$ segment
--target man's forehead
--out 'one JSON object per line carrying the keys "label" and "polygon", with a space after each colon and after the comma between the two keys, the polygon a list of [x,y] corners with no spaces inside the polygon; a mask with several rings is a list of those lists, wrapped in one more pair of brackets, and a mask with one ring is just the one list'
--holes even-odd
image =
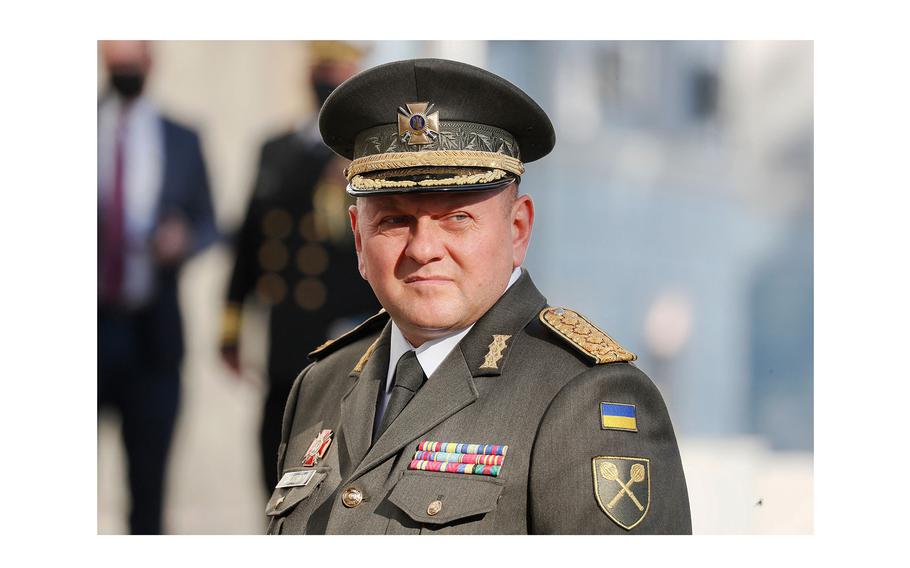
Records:
{"label": "man's forehead", "polygon": [[106,41],[102,43],[102,52],[106,62],[111,65],[144,64],[150,57],[150,47],[147,41]]}

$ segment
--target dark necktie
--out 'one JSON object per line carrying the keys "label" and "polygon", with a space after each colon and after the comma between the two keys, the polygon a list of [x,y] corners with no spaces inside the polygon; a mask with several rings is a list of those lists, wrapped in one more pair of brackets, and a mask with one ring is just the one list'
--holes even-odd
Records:
{"label": "dark necktie", "polygon": [[125,239],[124,216],[124,152],[126,117],[125,113],[121,112],[117,124],[115,138],[115,157],[113,186],[104,211],[102,255],[102,299],[105,304],[117,304],[120,300],[123,279]]}
{"label": "dark necktie", "polygon": [[425,375],[414,350],[410,350],[401,357],[396,366],[393,389],[379,428],[374,438],[378,439],[381,435],[402,411],[422,385],[425,380]]}

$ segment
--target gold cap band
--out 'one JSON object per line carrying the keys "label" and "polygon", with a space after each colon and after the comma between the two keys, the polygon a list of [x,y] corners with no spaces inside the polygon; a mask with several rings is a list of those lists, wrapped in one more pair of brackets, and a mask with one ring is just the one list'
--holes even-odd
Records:
{"label": "gold cap band", "polygon": [[427,179],[419,181],[405,180],[396,181],[379,178],[375,179],[366,178],[356,174],[350,181],[352,188],[359,191],[365,191],[394,188],[404,188],[465,185],[480,184],[486,184],[506,177],[506,172],[498,168],[484,172],[462,175],[455,175],[446,178],[432,179]]}
{"label": "gold cap band", "polygon": [[457,167],[480,167],[503,170],[520,176],[525,172],[522,162],[515,158],[496,153],[468,150],[437,150],[435,151],[407,152],[399,152],[360,157],[353,160],[345,172],[347,179],[351,180],[356,175],[375,171],[424,166]]}

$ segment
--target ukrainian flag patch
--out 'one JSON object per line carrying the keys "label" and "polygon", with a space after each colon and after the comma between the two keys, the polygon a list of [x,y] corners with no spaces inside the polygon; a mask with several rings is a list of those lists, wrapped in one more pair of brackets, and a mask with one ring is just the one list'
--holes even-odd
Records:
{"label": "ukrainian flag patch", "polygon": [[605,430],[610,429],[637,432],[636,407],[632,404],[628,404],[608,402],[600,402],[601,427]]}

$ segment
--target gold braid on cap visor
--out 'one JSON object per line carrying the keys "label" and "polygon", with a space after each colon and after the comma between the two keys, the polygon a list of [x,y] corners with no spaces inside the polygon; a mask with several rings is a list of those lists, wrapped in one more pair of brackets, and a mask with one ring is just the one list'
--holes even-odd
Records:
{"label": "gold braid on cap visor", "polygon": [[433,150],[414,152],[399,152],[379,154],[361,157],[354,159],[346,170],[346,178],[350,181],[354,176],[365,173],[384,170],[426,166],[457,167],[481,167],[504,170],[519,176],[525,172],[521,160],[500,153],[471,150]]}
{"label": "gold braid on cap visor", "polygon": [[350,183],[353,188],[360,191],[406,187],[427,187],[449,185],[467,185],[487,183],[506,177],[506,172],[499,169],[494,169],[486,172],[464,175],[458,175],[447,178],[422,180],[418,182],[409,180],[395,181],[384,179],[369,179],[357,174],[351,179]]}

